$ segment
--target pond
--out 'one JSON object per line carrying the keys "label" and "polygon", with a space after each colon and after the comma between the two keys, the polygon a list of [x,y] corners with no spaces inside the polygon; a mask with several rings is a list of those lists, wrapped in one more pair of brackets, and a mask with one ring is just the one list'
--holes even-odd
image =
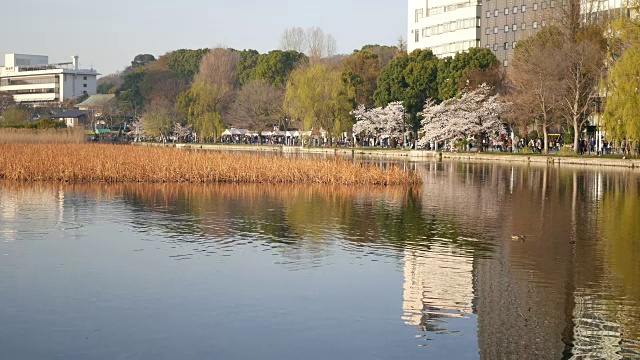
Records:
{"label": "pond", "polygon": [[0,181],[0,359],[288,359],[549,358],[640,358],[640,175],[630,170],[447,162],[412,164],[423,175],[424,185],[415,189],[252,185],[77,185],[46,183],[21,184]]}

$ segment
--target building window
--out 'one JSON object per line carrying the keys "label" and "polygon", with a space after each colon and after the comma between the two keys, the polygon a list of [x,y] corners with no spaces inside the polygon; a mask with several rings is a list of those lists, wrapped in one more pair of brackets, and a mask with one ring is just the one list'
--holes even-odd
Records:
{"label": "building window", "polygon": [[551,8],[555,8],[556,2],[555,0],[551,0],[550,2],[550,6]]}
{"label": "building window", "polygon": [[512,45],[512,48],[515,49],[517,45],[517,41],[514,41]]}
{"label": "building window", "polygon": [[513,24],[512,27],[512,29],[514,32],[517,31],[518,26],[516,25],[518,24]]}
{"label": "building window", "polygon": [[494,14],[495,17],[498,17],[499,15],[499,10],[497,9],[495,9]]}
{"label": "building window", "polygon": [[535,3],[533,5],[533,10],[536,11],[537,11],[538,7],[538,5],[539,4]]}
{"label": "building window", "polygon": [[526,28],[526,23],[522,23],[521,28],[523,30],[527,29]]}
{"label": "building window", "polygon": [[88,94],[86,90],[84,92],[83,90],[83,95],[87,95]]}
{"label": "building window", "polygon": [[522,5],[521,10],[522,13],[525,13],[526,11],[526,5]]}
{"label": "building window", "polygon": [[488,10],[486,13],[486,18],[490,18],[491,14],[490,10],[489,12]]}
{"label": "building window", "polygon": [[506,41],[503,45],[504,50],[508,50],[509,48],[509,43],[507,42]]}
{"label": "building window", "polygon": [[546,26],[546,22],[544,19],[541,23],[541,26],[544,27]]}
{"label": "building window", "polygon": [[509,26],[507,25],[504,26],[504,31],[505,33],[509,32]]}
{"label": "building window", "polygon": [[420,18],[423,17],[423,9],[416,9],[415,12],[415,22],[418,23]]}
{"label": "building window", "polygon": [[506,8],[504,10],[504,15],[509,15],[509,10],[510,9]]}
{"label": "building window", "polygon": [[546,1],[543,1],[541,4],[542,9],[546,9],[547,7],[547,5]]}
{"label": "building window", "polygon": [[536,21],[534,21],[532,25],[533,28],[536,29],[538,28],[538,22]]}
{"label": "building window", "polygon": [[417,30],[414,31],[415,35],[415,42],[419,42],[419,31]]}
{"label": "building window", "polygon": [[494,27],[494,32],[493,30],[494,34],[496,34],[498,33],[498,27],[496,27],[498,26]]}
{"label": "building window", "polygon": [[487,44],[486,43],[485,48],[489,49],[491,47],[489,46],[491,45]]}
{"label": "building window", "polygon": [[503,66],[506,67],[508,66],[508,60],[505,59],[503,62]]}
{"label": "building window", "polygon": [[519,7],[515,6],[513,8],[513,14],[517,14],[518,10],[518,8]]}
{"label": "building window", "polygon": [[83,87],[86,88],[87,88],[87,84],[83,84]]}
{"label": "building window", "polygon": [[491,30],[488,26],[485,30],[485,34],[488,35],[490,35],[491,31]]}
{"label": "building window", "polygon": [[494,43],[493,47],[493,51],[497,51],[498,49],[498,44],[496,43]]}
{"label": "building window", "polygon": [[84,76],[83,79],[84,80],[86,81],[87,80],[87,76]]}

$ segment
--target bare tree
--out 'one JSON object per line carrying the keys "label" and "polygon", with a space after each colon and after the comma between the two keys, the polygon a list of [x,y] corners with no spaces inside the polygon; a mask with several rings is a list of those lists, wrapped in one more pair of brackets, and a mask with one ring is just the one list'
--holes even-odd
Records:
{"label": "bare tree", "polygon": [[214,85],[226,90],[226,89],[230,90],[235,86],[236,82],[235,76],[237,65],[240,55],[237,51],[220,47],[217,47],[212,49],[202,58],[197,78],[203,80],[212,85]]}
{"label": "bare tree", "polygon": [[510,100],[518,106],[512,107],[512,114],[517,123],[524,129],[534,120],[543,130],[544,148],[544,153],[548,153],[548,129],[553,124],[562,104],[561,99],[563,84],[560,79],[563,73],[563,59],[559,58],[562,45],[562,34],[555,28],[546,28],[535,36],[521,42],[515,52],[509,71],[511,86]]}
{"label": "bare tree", "polygon": [[194,83],[199,82],[203,82],[212,88],[211,94],[215,94],[213,107],[223,118],[227,115],[235,94],[235,90],[237,83],[236,70],[240,55],[237,51],[220,47],[217,47],[209,51],[203,58],[201,62],[198,74],[196,75]]}
{"label": "bare tree", "polygon": [[320,27],[313,27],[305,30],[299,27],[293,27],[295,28],[286,29],[282,35],[281,40],[281,48],[284,50],[293,50],[306,53],[312,61],[317,61],[323,58],[334,56],[337,52],[337,43],[335,39],[331,34],[326,34]]}
{"label": "bare tree", "polygon": [[567,41],[564,45],[562,55],[566,62],[566,66],[561,78],[564,83],[565,91],[562,98],[563,112],[569,125],[573,127],[574,133],[574,151],[579,151],[579,140],[581,131],[584,125],[594,111],[593,104],[593,100],[599,96],[600,91],[599,84],[605,70],[604,53],[603,49],[593,41],[585,39],[577,42],[571,42]]}
{"label": "bare tree", "polygon": [[285,30],[281,37],[281,49],[285,51],[292,50],[302,53],[306,50],[307,46],[305,45],[307,40],[305,30],[299,27],[294,27]]}
{"label": "bare tree", "polygon": [[266,80],[253,80],[248,83],[239,91],[230,113],[230,118],[233,124],[238,127],[247,127],[253,130],[260,131],[277,124],[283,116],[283,111],[282,107],[283,103],[284,93],[283,89],[274,88]]}

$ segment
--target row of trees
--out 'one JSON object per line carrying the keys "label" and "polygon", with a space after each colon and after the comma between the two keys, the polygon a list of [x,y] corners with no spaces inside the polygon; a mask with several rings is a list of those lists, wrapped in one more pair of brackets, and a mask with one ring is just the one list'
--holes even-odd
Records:
{"label": "row of trees", "polygon": [[392,102],[394,110],[403,103],[403,127],[416,132],[420,126],[419,115],[426,98],[435,98],[439,101],[456,96],[464,86],[499,72],[495,56],[488,49],[476,49],[440,61],[429,49],[406,54],[403,41],[397,46],[368,45],[350,55],[335,55],[335,39],[318,28],[307,29],[293,28],[285,31],[282,36],[282,49],[261,54],[254,50],[239,51],[222,47],[196,50],[178,50],[164,55],[159,58],[146,54],[137,55],[131,65],[120,74],[110,75],[99,79],[99,93],[117,93],[120,114],[143,118],[139,127],[152,136],[170,136],[177,122],[180,126],[191,125],[201,140],[217,139],[226,127],[243,127],[259,130],[274,127],[323,128],[330,134],[351,132],[355,119],[352,112],[358,109],[386,108]]}

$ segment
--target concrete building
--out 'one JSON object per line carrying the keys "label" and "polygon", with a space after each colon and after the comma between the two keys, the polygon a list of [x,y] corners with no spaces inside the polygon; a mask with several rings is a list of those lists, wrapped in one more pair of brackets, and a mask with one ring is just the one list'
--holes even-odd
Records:
{"label": "concrete building", "polygon": [[564,0],[488,0],[483,3],[482,12],[483,16],[481,45],[492,50],[497,58],[504,66],[508,66],[509,62],[512,58],[514,49],[518,41],[533,35],[548,24],[550,12],[562,5]]}
{"label": "concrete building", "polygon": [[50,64],[47,56],[16,54],[6,54],[4,67],[0,67],[0,91],[5,91],[13,95],[15,101],[19,103],[30,103],[34,104],[45,103],[61,103],[66,99],[75,98],[85,95],[91,95],[97,93],[97,71],[93,69],[80,69],[78,56],[74,56],[71,62],[66,63]]}
{"label": "concrete building", "polygon": [[409,24],[407,45],[409,53],[416,49],[430,48],[438,57],[454,56],[456,52],[466,51],[470,48],[480,46],[482,0],[409,0]]}
{"label": "concrete building", "polygon": [[[467,50],[472,47],[485,47],[492,50],[500,62],[506,67],[513,56],[514,48],[518,41],[533,35],[552,21],[571,0],[435,0],[409,0],[408,39],[407,43],[409,52],[419,48],[430,48],[438,57],[454,56],[456,52]],[[584,22],[592,22],[604,17],[632,16],[625,8],[627,0],[581,0],[581,10]]]}

